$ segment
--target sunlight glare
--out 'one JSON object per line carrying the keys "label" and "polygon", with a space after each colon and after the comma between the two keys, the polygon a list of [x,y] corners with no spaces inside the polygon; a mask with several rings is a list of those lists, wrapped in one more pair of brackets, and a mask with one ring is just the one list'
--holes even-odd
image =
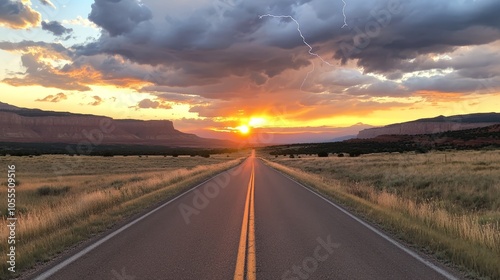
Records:
{"label": "sunlight glare", "polygon": [[266,122],[267,121],[263,118],[259,117],[251,117],[248,123],[249,126],[254,127],[259,127],[263,126]]}
{"label": "sunlight glare", "polygon": [[245,125],[242,125],[236,128],[238,129],[240,133],[244,134],[248,134],[250,130],[249,126]]}

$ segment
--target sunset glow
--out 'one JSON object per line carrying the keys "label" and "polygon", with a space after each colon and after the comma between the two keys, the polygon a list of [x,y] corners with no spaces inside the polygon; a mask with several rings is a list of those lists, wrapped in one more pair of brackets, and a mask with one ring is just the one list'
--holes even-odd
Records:
{"label": "sunset glow", "polygon": [[266,124],[266,120],[264,118],[260,117],[253,117],[249,119],[248,125],[255,128],[264,126]]}
{"label": "sunset glow", "polygon": [[[108,2],[85,0],[49,8],[36,1],[19,1],[29,14],[18,15],[18,20],[0,16],[0,93],[1,101],[20,107],[101,115],[121,119],[172,120],[176,129],[204,137],[239,140],[238,136],[264,131],[281,134],[290,134],[313,130],[329,139],[353,133],[352,128],[378,126],[436,116],[498,111],[500,107],[500,30],[497,23],[481,17],[482,12],[494,11],[499,2],[490,0],[455,2],[452,9],[428,0],[414,1],[405,8],[388,6],[391,1],[352,1],[346,6],[314,0],[290,6],[260,1],[219,7],[218,0],[208,1],[167,2],[156,0],[127,0]],[[360,47],[358,31],[380,24],[373,17],[378,14],[391,15],[387,26],[366,34],[369,43]],[[446,21],[464,20],[451,32],[447,27]],[[425,21],[419,16],[434,11]],[[123,16],[115,17],[116,10],[123,11]],[[266,14],[283,15],[261,17]]]}
{"label": "sunset glow", "polygon": [[242,125],[236,128],[238,129],[240,133],[244,134],[248,134],[250,131],[250,127],[246,125]]}

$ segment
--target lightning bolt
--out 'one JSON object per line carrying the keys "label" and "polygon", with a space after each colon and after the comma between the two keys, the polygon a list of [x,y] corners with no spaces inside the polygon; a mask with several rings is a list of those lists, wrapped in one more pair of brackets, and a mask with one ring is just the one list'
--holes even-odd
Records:
{"label": "lightning bolt", "polygon": [[340,28],[348,27],[346,14],[345,13],[345,9],[347,5],[348,4],[344,1],[346,0],[342,0],[343,4],[343,8],[342,10],[344,21],[344,25]]}
{"label": "lightning bolt", "polygon": [[[261,19],[265,17],[280,18],[288,18],[295,22],[297,26],[297,30],[304,44],[309,48],[308,52],[309,54],[318,58],[324,63],[332,67],[335,66],[325,60],[318,54],[314,52],[312,46],[308,43],[307,42],[301,31],[300,26],[300,25],[296,19],[289,15],[280,15],[264,14],[266,15],[261,15],[260,14],[259,19]],[[306,81],[311,73],[315,71],[315,67],[314,60],[312,63],[313,69],[308,72],[301,85],[300,89],[302,92],[302,89]]]}
{"label": "lightning bolt", "polygon": [[289,15],[277,15],[267,14],[265,15],[261,15],[260,14],[259,19],[265,18],[263,17],[283,18],[288,18],[295,22],[295,23],[297,26],[297,30],[299,33],[300,37],[301,37],[303,42],[309,49],[308,53],[313,56],[317,57],[318,58],[324,63],[330,66],[334,66],[325,60],[319,55],[318,54],[313,52],[312,50],[313,50],[312,46],[308,43],[307,42],[301,31],[300,26],[300,25],[296,19]]}
{"label": "lightning bolt", "polygon": [[[293,17],[289,15],[282,15],[264,14],[266,15],[261,15],[260,14],[259,19],[261,19],[265,17],[280,18],[287,18],[292,20],[297,26],[297,30],[304,44],[309,48],[308,53],[312,56],[314,56],[320,59],[321,61],[329,66],[333,67],[335,65],[333,65],[324,59],[318,54],[314,52],[313,53],[313,48],[306,40],[304,36],[301,31],[299,22]],[[342,0],[343,4],[343,8],[342,10],[344,22],[343,26],[341,28],[347,27],[347,18],[345,13],[345,9],[347,4],[344,0]],[[312,64],[313,68],[306,75],[301,85],[300,89],[302,92],[302,89],[306,81],[311,73],[315,71],[315,65],[313,61]]]}

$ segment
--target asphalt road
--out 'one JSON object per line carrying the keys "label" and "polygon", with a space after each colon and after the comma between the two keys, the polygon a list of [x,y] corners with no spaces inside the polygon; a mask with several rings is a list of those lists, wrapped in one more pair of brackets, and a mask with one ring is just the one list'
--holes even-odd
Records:
{"label": "asphalt road", "polygon": [[195,280],[208,279],[394,279],[449,279],[453,277],[444,270],[423,260],[416,254],[292,180],[267,166],[261,160],[251,157],[239,166],[217,176],[147,214],[97,242],[39,275],[37,279],[113,279],[117,280],[162,279],[191,279]]}

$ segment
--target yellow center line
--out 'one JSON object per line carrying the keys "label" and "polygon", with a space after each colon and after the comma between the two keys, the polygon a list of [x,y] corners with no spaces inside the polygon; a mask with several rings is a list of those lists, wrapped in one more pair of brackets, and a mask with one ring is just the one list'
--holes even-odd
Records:
{"label": "yellow center line", "polygon": [[246,280],[256,280],[255,242],[254,198],[254,165],[252,161],[252,168],[245,204],[244,213],[239,244],[234,280],[245,280],[245,266],[246,268]]}
{"label": "yellow center line", "polygon": [[255,180],[254,164],[252,164],[252,168],[251,191],[252,189],[251,198],[249,218],[249,225],[248,242],[247,246],[248,250],[247,255],[247,280],[256,280],[256,259],[255,236],[255,228],[254,205],[255,205],[254,198],[255,188],[254,184]]}

